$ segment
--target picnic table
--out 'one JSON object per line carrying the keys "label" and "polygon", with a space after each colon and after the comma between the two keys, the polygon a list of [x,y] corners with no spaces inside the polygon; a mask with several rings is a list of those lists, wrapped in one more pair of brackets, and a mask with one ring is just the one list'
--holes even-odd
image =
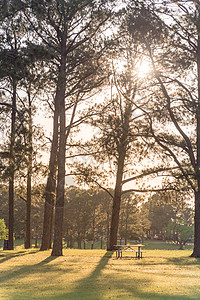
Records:
{"label": "picnic table", "polygon": [[[116,258],[119,259],[117,258],[122,258],[122,252],[135,252],[136,254],[136,258],[140,259],[141,257],[142,259],[142,253],[146,251],[142,251],[141,248],[145,246],[141,244],[135,244],[133,245],[114,245],[114,246],[116,249]],[[136,248],[138,249],[135,249]]]}

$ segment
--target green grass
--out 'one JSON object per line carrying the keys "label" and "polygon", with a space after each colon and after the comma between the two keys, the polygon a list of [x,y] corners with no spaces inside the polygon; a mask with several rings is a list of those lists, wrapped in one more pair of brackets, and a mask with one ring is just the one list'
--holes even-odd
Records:
{"label": "green grass", "polygon": [[192,299],[200,299],[200,259],[190,258],[191,250],[146,250],[153,245],[146,243],[144,258],[139,260],[135,258],[131,257],[131,253],[127,253],[126,257],[117,260],[114,253],[103,250],[89,250],[65,249],[63,257],[50,257],[51,251],[47,251],[41,252],[36,249],[26,250],[19,246],[13,251],[0,251],[0,299],[11,299],[15,300],[22,299],[72,299],[76,300],[83,299],[87,300],[114,299],[175,299],[179,300]]}
{"label": "green grass", "polygon": [[[16,248],[19,246],[25,245],[24,244],[24,239],[18,239],[14,240],[15,249]],[[94,249],[100,249],[101,247],[101,243],[102,242],[98,241],[93,243],[95,244],[93,245]],[[85,247],[86,245],[86,249],[91,249],[91,242],[87,241]],[[78,247],[78,244],[75,240],[73,247],[75,249],[79,248]],[[106,242],[104,240],[102,247],[103,245],[102,249],[104,249],[105,250],[107,246]],[[4,248],[3,247],[3,240],[0,240],[0,249]],[[35,245],[35,241],[33,238],[32,240],[32,245],[33,249]],[[40,248],[41,243],[41,239],[38,239],[38,245]],[[67,244],[64,240],[63,245],[64,246],[62,247],[67,248]],[[84,244],[82,241],[82,249],[84,248]]]}
{"label": "green grass", "polygon": [[[179,248],[180,247],[175,244],[176,243],[159,241],[154,241],[150,240],[152,241],[144,241],[145,245],[145,249],[152,250],[178,250]],[[14,241],[15,249],[21,249],[22,246],[23,248],[24,243],[24,239],[17,239]],[[101,248],[101,244],[100,241],[95,241],[94,244],[94,249],[99,249]],[[192,250],[193,246],[190,244],[189,244],[184,247],[187,250]],[[86,249],[91,249],[91,242],[88,241],[86,244]],[[79,247],[78,246],[77,242],[74,242],[73,249],[77,249]],[[103,247],[102,247],[105,251],[107,246],[105,240],[103,243]],[[3,242],[4,241],[0,240],[0,249],[4,248],[3,247]],[[65,241],[63,244],[63,248],[65,249],[67,248],[67,244]],[[127,243],[131,244],[135,244],[138,242],[134,241],[130,241]],[[41,244],[41,240],[39,238],[38,242],[38,246],[39,248]],[[32,245],[33,249],[35,245],[35,242],[36,241],[32,240]],[[84,247],[84,245],[82,241],[82,250]]]}
{"label": "green grass", "polygon": [[[179,250],[179,246],[176,243],[159,241],[146,241],[144,242],[145,246],[145,249],[150,250]],[[188,244],[183,248],[186,250],[191,250],[192,252],[193,246],[192,244]]]}

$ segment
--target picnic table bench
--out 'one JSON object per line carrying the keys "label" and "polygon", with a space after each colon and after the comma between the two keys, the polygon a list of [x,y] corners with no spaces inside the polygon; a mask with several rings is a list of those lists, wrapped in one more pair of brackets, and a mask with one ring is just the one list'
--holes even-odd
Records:
{"label": "picnic table bench", "polygon": [[[114,245],[114,246],[116,249],[116,258],[119,259],[117,258],[122,258],[122,253],[125,252],[132,252],[136,253],[136,258],[140,259],[141,257],[142,259],[142,254],[146,251],[142,251],[141,248],[145,246],[141,244],[136,244],[134,245]],[[133,249],[136,248],[138,249]]]}

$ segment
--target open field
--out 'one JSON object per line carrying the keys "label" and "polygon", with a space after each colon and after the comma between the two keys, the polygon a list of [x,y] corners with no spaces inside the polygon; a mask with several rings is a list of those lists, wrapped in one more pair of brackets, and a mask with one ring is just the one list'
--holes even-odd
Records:
{"label": "open field", "polygon": [[[151,240],[146,240],[144,241],[145,247],[145,249],[150,250],[178,250],[179,248],[179,246],[174,243],[170,242],[159,241]],[[23,248],[24,243],[24,239],[16,239],[14,242],[15,249],[18,250]],[[93,246],[95,250],[96,249],[100,249],[101,248],[101,244],[99,240],[98,242],[95,241]],[[193,248],[192,244],[187,244],[184,248],[187,250],[192,250]],[[91,243],[89,240],[86,244],[86,249],[91,249]],[[0,240],[0,250],[4,249],[3,248],[3,240]],[[73,250],[78,248],[78,246],[77,242],[74,242]],[[102,249],[106,250],[106,243],[104,240]],[[128,241],[129,244],[137,244],[137,241]],[[67,249],[67,244],[65,241],[63,244],[63,248],[66,249]],[[32,238],[32,248],[34,248],[35,244],[34,240]],[[39,248],[41,244],[41,240],[39,238],[38,242],[38,246]],[[84,248],[83,241],[82,243],[82,249]]]}
{"label": "open field", "polygon": [[190,299],[200,299],[200,259],[190,258],[191,250],[147,250],[143,259],[139,260],[130,257],[129,252],[126,258],[116,260],[115,253],[107,252],[104,250],[86,250],[68,249],[64,250],[64,256],[60,257],[50,257],[50,251],[40,252],[36,249],[27,250],[17,247],[17,250],[11,251],[0,251],[0,299],[72,299],[76,300],[81,299],[89,299],[93,300],[102,299],[173,299],[181,300]]}

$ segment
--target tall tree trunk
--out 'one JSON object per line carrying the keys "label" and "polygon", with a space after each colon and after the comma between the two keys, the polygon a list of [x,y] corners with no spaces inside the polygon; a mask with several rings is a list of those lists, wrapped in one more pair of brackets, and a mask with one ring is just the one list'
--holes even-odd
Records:
{"label": "tall tree trunk", "polygon": [[82,245],[81,240],[82,242],[81,237],[81,232],[80,231],[78,232],[77,243],[78,249],[82,249]]}
{"label": "tall tree trunk", "polygon": [[193,252],[191,256],[194,257],[200,257],[200,191],[196,192],[195,193],[195,208],[194,225],[194,247]]}
{"label": "tall tree trunk", "polygon": [[11,124],[11,129],[10,148],[10,161],[9,165],[10,169],[9,182],[9,223],[8,227],[9,231],[8,244],[8,250],[13,250],[14,248],[13,236],[14,234],[14,184],[15,166],[14,164],[15,160],[14,153],[15,133],[16,112],[16,91],[17,87],[15,81],[13,81],[13,86],[12,105]]}
{"label": "tall tree trunk", "polygon": [[28,110],[29,116],[29,129],[28,136],[29,134],[28,141],[29,145],[28,162],[27,184],[27,193],[26,212],[26,226],[25,245],[25,249],[27,249],[31,247],[31,201],[31,194],[32,188],[31,184],[32,176],[32,162],[33,158],[32,155],[33,151],[32,146],[32,112],[31,105],[30,92],[28,91],[29,111]]}
{"label": "tall tree trunk", "polygon": [[58,180],[57,187],[56,200],[55,215],[54,236],[53,248],[51,256],[61,256],[62,254],[62,232],[63,226],[64,204],[64,199],[65,177],[65,157],[66,139],[65,128],[66,130],[65,117],[65,99],[62,100],[60,107],[60,135],[59,142],[58,163]]}
{"label": "tall tree trunk", "polygon": [[53,137],[51,146],[51,150],[49,164],[49,172],[47,180],[47,184],[45,190],[45,201],[44,212],[43,231],[41,247],[40,249],[41,251],[46,250],[51,248],[52,231],[53,219],[54,204],[56,191],[56,168],[58,140],[58,108],[57,99],[58,91],[55,98],[55,106],[53,122],[54,122],[53,129]]}
{"label": "tall tree trunk", "polygon": [[38,248],[38,234],[36,232],[35,239],[35,248]]}
{"label": "tall tree trunk", "polygon": [[84,249],[86,249],[86,242],[85,237],[83,243],[84,241]]}
{"label": "tall tree trunk", "polygon": [[8,245],[8,250],[13,250],[14,248],[14,243],[13,239],[14,231],[14,171],[13,169],[10,173],[9,186],[9,223],[8,230],[9,228]]}
{"label": "tall tree trunk", "polygon": [[124,165],[126,156],[128,141],[129,130],[130,118],[132,110],[132,100],[133,98],[134,100],[135,90],[132,98],[130,97],[131,101],[129,100],[126,104],[125,110],[124,112],[122,111],[123,115],[124,114],[121,127],[123,131],[123,132],[122,136],[120,140],[120,144],[118,148],[118,156],[117,169],[116,182],[114,192],[113,202],[112,215],[110,233],[109,246],[107,250],[111,251],[115,249],[114,245],[117,245],[117,236],[119,224],[119,217],[121,200],[122,188],[122,182],[124,170]]}
{"label": "tall tree trunk", "polygon": [[127,244],[127,240],[128,230],[128,226],[129,212],[129,204],[130,200],[129,198],[126,204],[126,214],[125,229],[125,246]]}
{"label": "tall tree trunk", "polygon": [[109,246],[109,242],[110,230],[110,225],[109,227],[110,223],[109,225],[110,217],[109,211],[107,211],[106,227],[106,240],[107,244],[106,242],[107,248],[108,250]]}
{"label": "tall tree trunk", "polygon": [[119,158],[118,162],[118,166],[117,175],[114,193],[113,202],[112,215],[110,233],[109,246],[107,250],[110,251],[114,250],[115,249],[114,245],[117,245],[117,237],[119,222],[119,218],[121,199],[122,183],[124,164],[125,156],[125,152],[123,152]]}
{"label": "tall tree trunk", "polygon": [[27,178],[27,194],[26,211],[26,226],[25,243],[25,249],[27,249],[31,247],[31,177],[32,169],[30,166],[28,171]]}
{"label": "tall tree trunk", "polygon": [[95,236],[95,230],[96,216],[96,211],[94,208],[93,212],[92,227],[92,243],[93,241],[92,246],[94,244]]}
{"label": "tall tree trunk", "polygon": [[59,125],[60,130],[59,135],[59,141],[57,157],[58,173],[57,181],[56,198],[54,229],[54,238],[53,245],[52,256],[62,256],[62,237],[64,209],[64,200],[65,178],[65,163],[66,141],[66,131],[65,108],[65,102],[66,80],[66,35],[63,37],[62,44],[61,61],[60,72],[57,85],[57,99],[56,99],[58,107]]}
{"label": "tall tree trunk", "polygon": [[103,237],[101,235],[101,249],[103,249]]}
{"label": "tall tree trunk", "polygon": [[[65,103],[66,79],[66,55],[67,57],[66,44],[67,28],[65,28],[62,34],[61,41],[61,56],[59,72],[55,98],[54,102],[55,102],[54,120],[53,137],[49,167],[50,172],[49,175],[45,195],[45,207],[44,214],[43,235],[41,249],[39,250],[45,250],[51,248],[52,229],[55,192],[56,190],[56,198],[54,236],[54,242],[52,254],[56,256],[62,255],[62,229],[64,209],[64,194],[65,172],[65,150],[66,144]],[[56,161],[57,160],[58,174],[57,185],[56,189]],[[60,128],[60,136],[58,142],[58,138],[59,126]]]}
{"label": "tall tree trunk", "polygon": [[[197,26],[198,35],[197,56],[197,65],[198,85],[198,105],[196,115],[197,113],[197,140],[196,144],[197,148],[197,161],[196,168],[195,173],[196,171],[197,185],[197,191],[195,191],[195,206],[194,227],[194,247],[193,252],[191,256],[194,257],[200,257],[200,26],[198,23]],[[200,20],[200,8],[198,8],[198,14]]]}

